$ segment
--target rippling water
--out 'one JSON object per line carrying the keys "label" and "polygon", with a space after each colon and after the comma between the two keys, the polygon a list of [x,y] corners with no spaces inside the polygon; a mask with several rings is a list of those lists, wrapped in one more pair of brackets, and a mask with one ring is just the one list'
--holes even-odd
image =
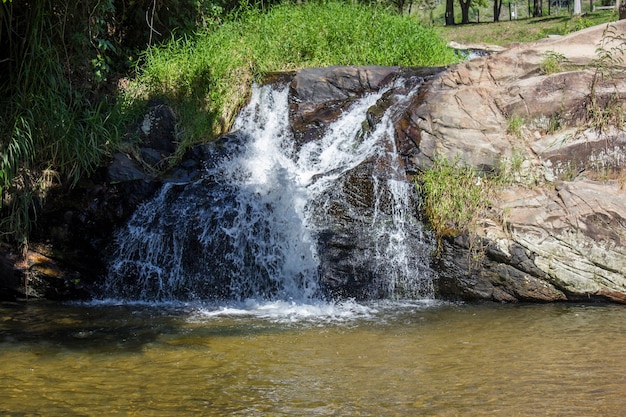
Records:
{"label": "rippling water", "polygon": [[626,308],[610,305],[468,305],[421,302],[404,303],[299,305],[288,302],[261,304],[251,301],[237,305],[220,306],[192,305],[90,305],[0,304],[0,415],[121,415],[292,416],[547,415],[562,416],[623,415],[623,400],[626,389]]}

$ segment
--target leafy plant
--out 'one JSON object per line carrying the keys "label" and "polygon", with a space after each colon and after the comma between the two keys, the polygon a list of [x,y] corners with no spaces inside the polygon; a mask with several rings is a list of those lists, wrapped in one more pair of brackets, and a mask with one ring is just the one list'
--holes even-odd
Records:
{"label": "leafy plant", "polygon": [[500,185],[517,183],[521,181],[524,174],[523,171],[523,166],[525,159],[523,152],[519,149],[514,149],[510,157],[503,158],[501,159],[497,170],[497,174],[491,179],[491,183]]}
{"label": "leafy plant", "polygon": [[[92,94],[90,82],[71,72],[70,55],[80,55],[75,51],[70,54],[77,36],[64,32],[71,24],[72,13],[79,13],[68,3],[61,5],[49,0],[32,4],[4,4],[0,6],[8,24],[21,23],[8,32],[0,31],[0,42],[8,47],[2,51],[4,59],[0,61],[5,69],[0,87],[0,203],[0,237],[27,247],[30,230],[36,218],[37,210],[49,187],[63,183],[71,186],[96,167],[108,146],[116,142],[118,135],[115,108]],[[87,66],[89,61],[80,61]]]}
{"label": "leafy plant", "polygon": [[546,51],[540,63],[540,69],[543,73],[547,75],[561,72],[567,69],[572,63],[562,54],[554,51]]}
{"label": "leafy plant", "polygon": [[422,197],[422,207],[435,234],[437,242],[437,251],[441,250],[443,238],[447,236],[453,237],[464,234],[470,235],[470,252],[475,258],[480,252],[479,239],[477,233],[479,217],[485,214],[491,205],[489,198],[491,192],[495,186],[495,181],[480,175],[473,167],[461,162],[458,158],[452,161],[439,157],[434,160],[432,167],[424,172],[420,177],[416,185]]}
{"label": "leafy plant", "polygon": [[586,17],[580,16],[574,16],[571,20],[566,23],[563,30],[564,34],[565,34],[585,29],[589,27],[594,26],[594,21]]}

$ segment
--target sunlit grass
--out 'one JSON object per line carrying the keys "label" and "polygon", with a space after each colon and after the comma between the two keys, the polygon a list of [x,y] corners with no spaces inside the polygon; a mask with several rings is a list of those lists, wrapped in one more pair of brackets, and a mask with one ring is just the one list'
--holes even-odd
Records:
{"label": "sunlit grass", "polygon": [[432,29],[423,27],[412,18],[391,13],[376,7],[335,2],[308,2],[301,5],[285,4],[277,6],[267,13],[261,13],[251,10],[246,11],[236,20],[199,34],[193,39],[179,40],[149,51],[133,91],[142,93],[128,95],[131,105],[149,97],[162,96],[175,105],[185,129],[183,139],[186,145],[208,140],[228,130],[237,111],[246,100],[252,82],[272,72],[336,65],[442,66],[453,62],[458,59]]}
{"label": "sunlit grass", "polygon": [[460,42],[464,44],[477,43],[483,43],[504,46],[509,46],[515,43],[531,42],[552,35],[563,35],[592,26],[617,20],[618,16],[616,12],[608,11],[599,11],[591,13],[587,13],[583,16],[572,16],[568,13],[537,18],[530,18],[515,20],[503,20],[497,23],[486,21],[482,23],[472,23],[465,25],[443,26],[436,27],[437,32],[444,40]]}

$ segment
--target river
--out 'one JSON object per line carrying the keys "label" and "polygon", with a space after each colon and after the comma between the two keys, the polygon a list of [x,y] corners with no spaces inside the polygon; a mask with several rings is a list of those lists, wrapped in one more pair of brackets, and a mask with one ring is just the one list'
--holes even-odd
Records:
{"label": "river", "polygon": [[0,415],[79,415],[330,416],[411,416],[548,415],[561,416],[622,415],[626,380],[626,310],[622,306],[569,304],[534,305],[462,304],[429,301],[327,304],[263,303],[248,301],[238,305],[214,306],[199,304],[129,304],[101,303],[60,305],[37,303],[0,305]]}

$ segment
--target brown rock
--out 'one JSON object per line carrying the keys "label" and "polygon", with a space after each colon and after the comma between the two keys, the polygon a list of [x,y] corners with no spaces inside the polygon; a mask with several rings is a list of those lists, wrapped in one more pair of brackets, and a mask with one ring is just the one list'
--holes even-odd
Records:
{"label": "brown rock", "polygon": [[[624,115],[623,99],[626,95],[626,64],[616,60],[625,70],[613,70],[611,79],[598,77],[590,64],[595,59],[607,25],[600,25],[569,35],[516,46],[506,51],[458,65],[435,78],[424,93],[425,99],[416,105],[411,116],[412,122],[421,129],[416,164],[425,168],[436,155],[456,159],[486,171],[497,170],[500,165],[516,158],[522,161],[520,171],[515,174],[518,182],[502,190],[493,205],[491,219],[482,219],[479,235],[486,250],[483,259],[472,262],[467,237],[446,240],[440,261],[439,294],[445,297],[505,301],[524,300],[547,301],[589,299],[626,303],[626,193],[624,185],[626,134],[618,118],[610,119],[610,112]],[[566,71],[545,75],[539,67],[548,51],[561,54],[572,64]],[[512,115],[523,118],[521,137],[506,131]],[[602,114],[609,116],[599,124],[588,113],[591,98],[595,99]],[[617,34],[626,32],[626,21],[611,23]],[[624,47],[619,42],[602,46],[607,50],[613,47]]]}

